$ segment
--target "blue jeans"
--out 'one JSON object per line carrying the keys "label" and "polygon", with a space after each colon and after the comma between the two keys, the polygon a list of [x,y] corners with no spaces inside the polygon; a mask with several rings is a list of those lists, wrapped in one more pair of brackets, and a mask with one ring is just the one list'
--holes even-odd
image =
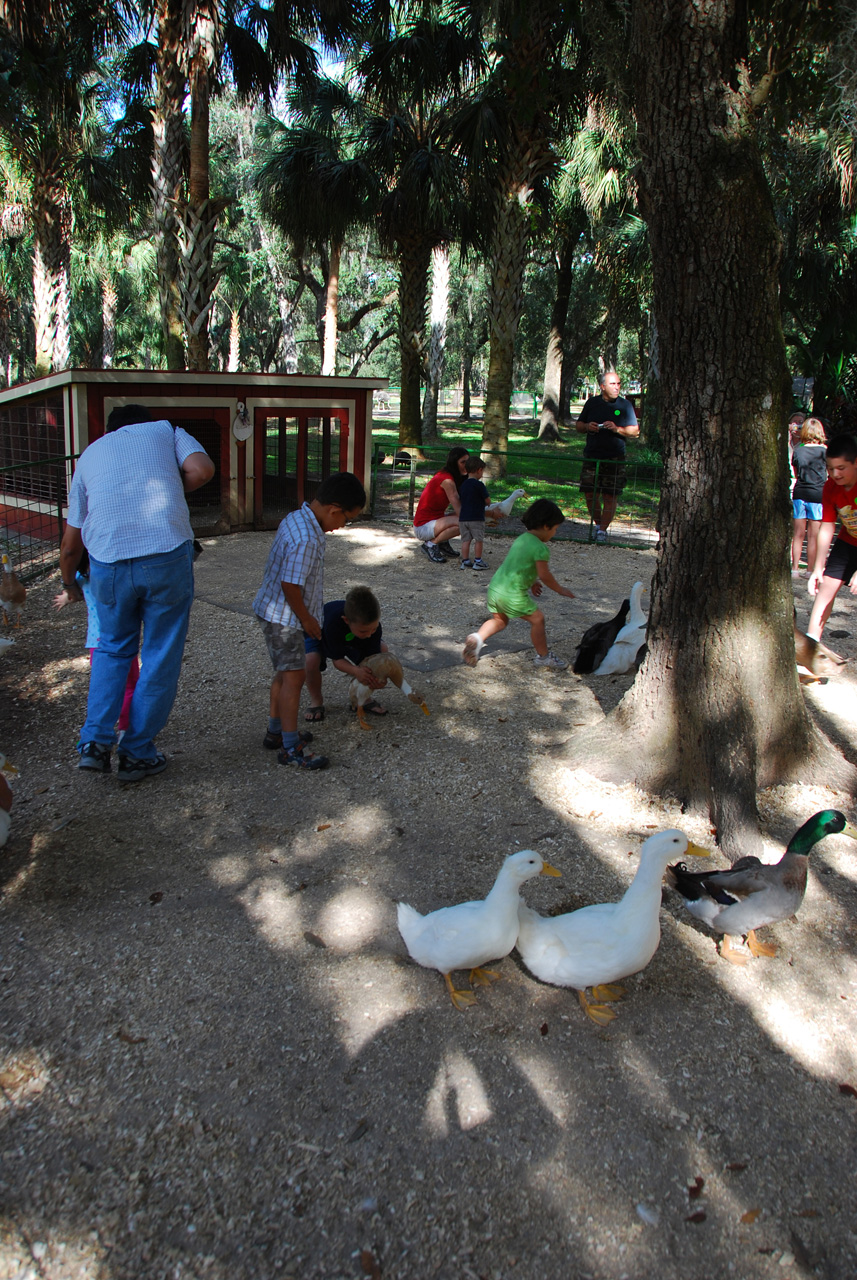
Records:
{"label": "blue jeans", "polygon": [[129,724],[122,742],[122,754],[136,758],[151,758],[156,755],[155,738],[167,722],[176,694],[193,595],[192,544],[190,540],[169,552],[105,564],[91,557],[90,584],[100,623],[100,639],[93,653],[86,721],[81,731],[81,741],[111,745],[115,740],[114,727],[121,709],[130,663],[139,650],[141,629],[143,634],[140,676],[132,698]]}

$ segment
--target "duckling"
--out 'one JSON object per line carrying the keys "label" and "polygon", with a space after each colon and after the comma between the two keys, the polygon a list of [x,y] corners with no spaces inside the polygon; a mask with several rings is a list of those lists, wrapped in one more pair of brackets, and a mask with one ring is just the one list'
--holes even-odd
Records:
{"label": "duckling", "polygon": [[[671,829],[650,836],[640,848],[640,862],[634,879],[620,902],[597,904],[551,918],[542,917],[521,902],[518,909],[519,930],[517,948],[526,967],[541,981],[576,989],[581,1006],[589,1018],[600,1025],[607,1025],[616,1015],[605,1003],[618,1000],[626,992],[616,981],[644,969],[656,952],[660,939],[661,882],[668,862],[679,851],[697,857],[709,857],[708,851],[691,844],[682,831]],[[591,988],[597,1004],[588,998],[585,988]]]}
{"label": "duckling", "polygon": [[3,611],[5,624],[9,625],[10,616],[14,614],[16,618],[15,626],[19,628],[21,613],[26,599],[27,591],[11,568],[8,555],[4,553],[2,557],[2,575],[0,575],[0,607]]}
{"label": "duckling", "polygon": [[572,665],[572,670],[578,674],[590,674],[602,663],[626,621],[630,607],[630,599],[626,598],[614,618],[593,624],[583,634]]}
{"label": "duckling", "polygon": [[857,831],[838,810],[825,810],[814,814],[792,837],[780,861],[774,864],[765,864],[755,857],[743,857],[730,868],[703,873],[690,873],[682,862],[667,868],[667,884],[681,895],[688,911],[722,936],[720,956],[734,964],[745,965],[745,957],[733,949],[729,939],[746,935],[748,948],[754,957],[777,955],[777,947],[758,941],[754,929],[783,920],[795,915],[803,900],[807,884],[808,855],[817,842],[830,834],[841,833],[857,841]]}
{"label": "duckling", "polygon": [[646,643],[647,616],[642,610],[640,601],[645,589],[642,582],[638,582],[633,585],[630,597],[630,614],[627,622],[617,634],[613,644],[600,664],[592,673],[597,676],[624,673],[634,668],[640,650]]}
{"label": "duckling", "polygon": [[[389,679],[413,702],[421,708],[427,717],[431,714],[422,696],[414,691],[405,679],[401,662],[390,652],[382,652],[361,658],[361,664],[369,668],[378,679]],[[367,686],[362,684],[355,678],[350,681],[349,694],[352,709],[356,711],[360,727],[369,731],[370,727],[365,718],[364,710],[372,700],[372,690]]]}
{"label": "duckling", "polygon": [[472,992],[457,990],[453,985],[450,975],[453,970],[470,969],[470,984],[486,985],[500,976],[493,971],[481,968],[487,961],[504,957],[514,948],[518,930],[519,889],[526,881],[539,875],[560,876],[560,872],[531,850],[523,850],[507,857],[488,896],[483,900],[466,902],[439,909],[423,917],[406,903],[398,903],[398,927],[410,955],[421,966],[438,970],[444,978],[455,1008],[462,1009],[477,1003]]}

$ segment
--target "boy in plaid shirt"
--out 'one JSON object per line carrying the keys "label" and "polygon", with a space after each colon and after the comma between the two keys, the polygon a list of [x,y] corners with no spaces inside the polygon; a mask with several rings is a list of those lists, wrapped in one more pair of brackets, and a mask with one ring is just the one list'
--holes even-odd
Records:
{"label": "boy in plaid shirt", "polygon": [[301,689],[305,678],[304,634],[320,639],[323,610],[323,565],[326,533],[339,529],[362,512],[367,498],[362,483],[350,472],[333,473],[320,485],[314,498],[281,521],[268,558],[262,585],[252,605],[261,626],[275,672],[270,692],[269,723],[263,746],[278,750],[278,763],[303,769],[326,769],[329,759],[305,750],[313,734],[298,734],[297,725]]}

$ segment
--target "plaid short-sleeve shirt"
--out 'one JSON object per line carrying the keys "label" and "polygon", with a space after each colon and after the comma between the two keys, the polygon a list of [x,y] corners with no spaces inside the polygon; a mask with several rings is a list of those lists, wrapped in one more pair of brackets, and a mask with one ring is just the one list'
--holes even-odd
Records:
{"label": "plaid short-sleeve shirt", "polygon": [[300,585],[307,610],[322,624],[323,614],[323,567],[325,548],[325,535],[310,506],[305,502],[299,510],[289,514],[280,524],[268,557],[262,584],[253,602],[253,611],[261,618],[289,627],[301,628],[300,621],[288,605],[282,587],[283,582]]}

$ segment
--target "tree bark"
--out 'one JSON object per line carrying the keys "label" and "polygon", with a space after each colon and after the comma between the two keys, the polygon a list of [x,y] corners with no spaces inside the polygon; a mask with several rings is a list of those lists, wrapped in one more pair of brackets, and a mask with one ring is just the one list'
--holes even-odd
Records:
{"label": "tree bark", "polygon": [[323,354],[321,376],[334,376],[336,371],[339,280],[342,244],[331,244],[324,298]]}
{"label": "tree bark", "polygon": [[422,429],[423,441],[436,440],[438,432],[437,421],[439,393],[444,368],[449,302],[450,270],[450,257],[448,243],[432,249],[432,289],[430,315],[430,332],[427,380],[423,406]]}
{"label": "tree bark", "polygon": [[563,361],[563,347],[573,276],[573,256],[578,236],[563,238],[557,264],[556,294],[552,310],[546,357],[542,407],[540,412],[538,439],[557,440],[559,433],[562,373]]}
{"label": "tree bark", "polygon": [[417,446],[422,444],[421,396],[422,353],[424,345],[428,278],[431,248],[420,239],[400,243],[399,314],[399,337],[401,366],[399,444]]}
{"label": "tree bark", "polygon": [[826,780],[854,781],[854,771],[814,732],[796,676],[793,636],[793,598],[786,560],[790,521],[785,424],[790,390],[778,300],[779,237],[760,159],[745,64],[747,19],[737,0],[711,0],[693,7],[684,0],[636,0],[634,29],[641,210],[649,228],[660,351],[665,467],[659,519],[660,538],[649,620],[647,657],[634,685],[597,735],[575,739],[574,756],[591,771],[604,771],[706,806],[728,856],[758,852],[757,789],[800,776],[806,782],[812,761],[823,757]]}
{"label": "tree bark", "polygon": [[116,284],[108,264],[105,268],[101,277],[102,322],[101,365],[103,369],[109,369],[113,367],[115,354],[116,324],[118,305],[118,297]]}
{"label": "tree bark", "polygon": [[176,203],[180,199],[184,172],[185,147],[184,130],[184,103],[186,80],[181,64],[181,7],[178,0],[159,0],[157,12],[158,45],[157,54],[157,82],[153,120],[154,146],[152,162],[153,219],[159,304],[167,370],[178,371],[185,369],[184,338],[180,312],[179,251],[177,234]]}

